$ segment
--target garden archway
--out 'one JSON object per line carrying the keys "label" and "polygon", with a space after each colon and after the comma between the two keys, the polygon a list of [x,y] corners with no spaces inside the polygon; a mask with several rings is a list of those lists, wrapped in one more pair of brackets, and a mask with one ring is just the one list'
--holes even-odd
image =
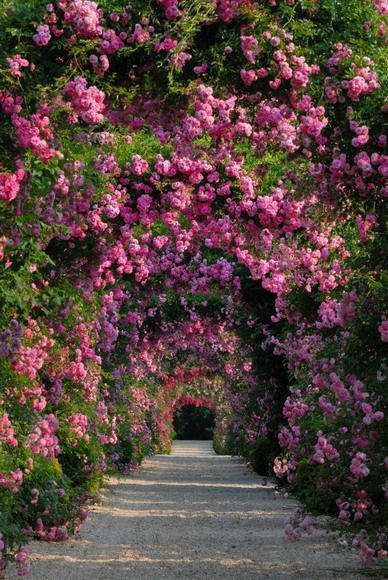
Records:
{"label": "garden archway", "polygon": [[181,440],[212,440],[214,431],[216,414],[211,403],[208,404],[204,401],[192,399],[185,402],[180,401],[175,407],[174,413],[173,424],[176,439]]}
{"label": "garden archway", "polygon": [[[0,7],[3,52],[0,56],[0,299],[0,501],[5,505],[0,522],[0,569],[28,536],[58,540],[82,523],[82,500],[99,489],[107,465],[127,472],[140,464],[145,454],[170,449],[175,399],[189,383],[197,395],[212,392],[217,409],[217,443],[226,442],[258,469],[276,474],[312,509],[336,513],[342,527],[351,527],[364,554],[384,553],[383,506],[387,441],[383,354],[388,337],[383,246],[387,167],[386,136],[380,133],[385,109],[378,90],[385,75],[383,1],[315,2],[232,0],[132,0],[130,11],[126,1],[61,0],[47,5],[35,0],[15,0]],[[264,465],[258,466],[256,454],[265,452]]]}

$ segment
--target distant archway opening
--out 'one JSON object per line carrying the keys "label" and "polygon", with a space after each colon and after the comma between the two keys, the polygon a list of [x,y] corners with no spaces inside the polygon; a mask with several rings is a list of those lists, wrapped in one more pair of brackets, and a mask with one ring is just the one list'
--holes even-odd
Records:
{"label": "distant archway opening", "polygon": [[176,439],[181,440],[212,440],[213,436],[215,421],[215,414],[213,410],[207,406],[197,405],[189,403],[181,405],[175,408],[173,423],[174,430],[176,435]]}

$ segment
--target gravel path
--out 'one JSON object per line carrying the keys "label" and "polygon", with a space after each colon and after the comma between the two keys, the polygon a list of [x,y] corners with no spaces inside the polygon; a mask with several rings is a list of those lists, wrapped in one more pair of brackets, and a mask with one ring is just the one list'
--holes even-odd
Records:
{"label": "gravel path", "polygon": [[248,471],[242,462],[236,458],[214,455],[209,442],[176,442],[171,456],[156,456],[145,461],[143,467],[133,476],[112,479],[101,504],[94,507],[80,537],[63,544],[32,543],[33,570],[29,580],[63,580],[212,579],[234,580],[265,579],[362,579],[357,557],[320,530],[296,544],[285,543],[283,529],[284,519],[293,513],[295,501],[275,494],[272,485],[266,485],[263,479]]}

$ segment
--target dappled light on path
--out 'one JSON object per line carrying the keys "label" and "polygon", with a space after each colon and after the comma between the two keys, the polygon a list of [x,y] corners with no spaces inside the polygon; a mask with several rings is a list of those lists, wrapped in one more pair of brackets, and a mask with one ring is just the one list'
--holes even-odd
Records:
{"label": "dappled light on path", "polygon": [[320,530],[297,545],[286,543],[283,532],[284,519],[294,511],[295,501],[276,495],[273,486],[248,470],[240,459],[228,456],[215,456],[210,442],[179,441],[174,444],[172,456],[159,455],[147,460],[136,475],[112,479],[101,504],[95,507],[79,538],[64,544],[33,544],[33,580],[51,580],[54,568],[56,580],[156,579],[228,579],[235,580],[304,578],[314,580],[324,578],[361,579],[357,558]]}
{"label": "dappled light on path", "polygon": [[218,455],[214,452],[211,441],[176,441],[173,443],[171,455],[175,458],[176,457],[186,457],[190,456],[203,457],[217,457],[221,459],[229,456]]}

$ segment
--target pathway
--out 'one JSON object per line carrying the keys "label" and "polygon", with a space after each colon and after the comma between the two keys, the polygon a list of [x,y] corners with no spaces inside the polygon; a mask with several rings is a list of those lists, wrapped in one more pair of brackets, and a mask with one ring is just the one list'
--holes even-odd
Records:
{"label": "pathway", "polygon": [[209,442],[181,442],[175,443],[172,456],[156,456],[145,461],[143,467],[133,476],[112,479],[111,486],[100,505],[95,506],[79,537],[63,544],[34,543],[32,547],[33,571],[29,580],[157,580],[161,579],[192,580],[308,579],[313,580],[335,578],[358,580],[364,578],[358,570],[358,558],[320,530],[296,544],[285,543],[283,531],[284,519],[293,512],[295,502],[274,493],[273,486],[264,484],[264,479],[248,471],[242,462],[236,458],[214,455]]}

